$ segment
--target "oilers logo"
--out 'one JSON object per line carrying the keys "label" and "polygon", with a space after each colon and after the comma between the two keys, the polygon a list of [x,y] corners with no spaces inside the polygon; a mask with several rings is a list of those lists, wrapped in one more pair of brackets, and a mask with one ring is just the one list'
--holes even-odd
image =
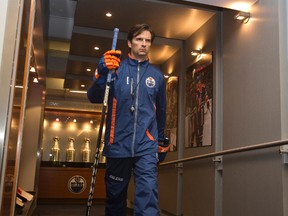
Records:
{"label": "oilers logo", "polygon": [[151,88],[155,87],[156,81],[152,78],[154,77],[149,77],[147,78],[146,79],[146,86],[150,88]]}
{"label": "oilers logo", "polygon": [[68,188],[71,193],[78,194],[82,193],[85,190],[86,186],[86,181],[84,177],[78,175],[74,175],[76,176],[71,177],[68,182]]}

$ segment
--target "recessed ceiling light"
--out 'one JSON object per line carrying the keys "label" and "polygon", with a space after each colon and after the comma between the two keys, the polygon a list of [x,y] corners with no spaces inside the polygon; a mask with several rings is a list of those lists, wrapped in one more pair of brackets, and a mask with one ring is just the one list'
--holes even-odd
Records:
{"label": "recessed ceiling light", "polygon": [[83,88],[86,86],[83,84],[80,86]]}
{"label": "recessed ceiling light", "polygon": [[86,71],[90,72],[92,70],[89,68],[87,68]]}
{"label": "recessed ceiling light", "polygon": [[111,12],[107,12],[106,15],[108,17],[112,17],[112,13]]}
{"label": "recessed ceiling light", "polygon": [[95,50],[99,50],[99,47],[95,46],[94,49]]}

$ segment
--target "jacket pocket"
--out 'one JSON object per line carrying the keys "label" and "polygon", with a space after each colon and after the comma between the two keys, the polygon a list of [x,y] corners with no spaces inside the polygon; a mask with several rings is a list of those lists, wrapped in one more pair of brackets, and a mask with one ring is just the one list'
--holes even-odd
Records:
{"label": "jacket pocket", "polygon": [[150,140],[154,141],[155,140],[153,136],[152,136],[148,130],[147,128],[146,133],[147,136]]}

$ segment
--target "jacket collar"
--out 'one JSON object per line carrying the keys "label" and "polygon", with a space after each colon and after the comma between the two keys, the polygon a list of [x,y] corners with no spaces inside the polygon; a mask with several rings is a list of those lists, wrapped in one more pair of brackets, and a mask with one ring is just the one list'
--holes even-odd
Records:
{"label": "jacket collar", "polygon": [[[128,55],[128,60],[129,64],[134,65],[138,65],[139,61],[133,58],[130,54],[129,52]],[[140,65],[147,65],[145,64],[149,63],[149,59],[147,56],[146,60],[145,60],[141,62],[140,61]]]}

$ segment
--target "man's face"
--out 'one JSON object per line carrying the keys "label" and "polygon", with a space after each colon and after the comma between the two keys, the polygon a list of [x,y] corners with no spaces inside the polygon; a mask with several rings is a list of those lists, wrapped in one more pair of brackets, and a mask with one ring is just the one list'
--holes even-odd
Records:
{"label": "man's face", "polygon": [[143,32],[135,37],[133,37],[131,42],[129,41],[128,40],[128,45],[131,50],[131,56],[136,59],[140,61],[144,61],[146,59],[150,49],[151,45],[151,33],[148,31],[143,31]]}

